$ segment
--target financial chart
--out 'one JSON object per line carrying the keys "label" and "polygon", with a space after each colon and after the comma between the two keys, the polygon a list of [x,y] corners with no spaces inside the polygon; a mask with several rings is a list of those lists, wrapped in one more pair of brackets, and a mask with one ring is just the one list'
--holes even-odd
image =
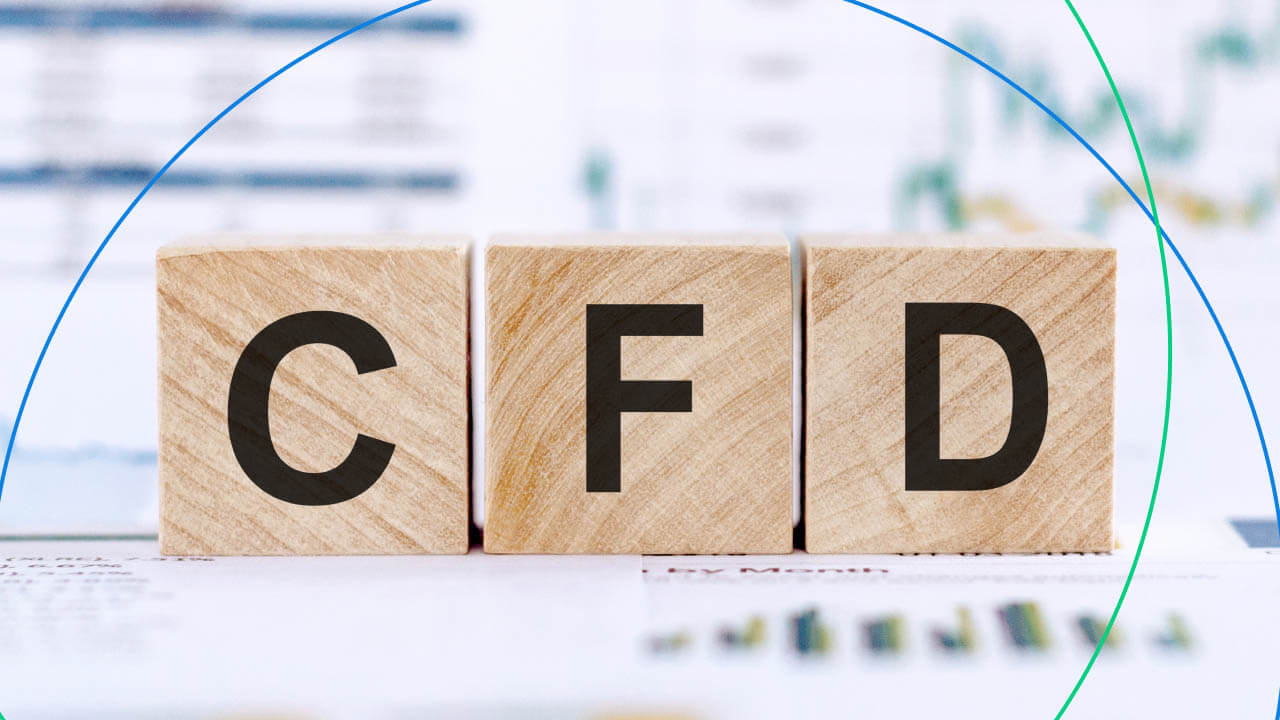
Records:
{"label": "financial chart", "polygon": [[[1056,711],[1090,654],[1127,568],[1128,554],[997,557],[808,556],[684,557],[495,555],[285,558],[160,557],[150,541],[6,541],[0,554],[0,658],[10,660],[0,691],[30,717],[58,717],[61,709],[116,708],[120,716],[235,717],[286,707],[305,717],[413,717],[425,714],[453,717],[810,717],[846,708],[851,715],[1046,717]],[[1206,707],[1231,718],[1267,715],[1274,703],[1273,672],[1265,659],[1277,638],[1275,624],[1264,620],[1275,602],[1275,551],[1238,546],[1196,556],[1151,546],[1125,608],[1071,712],[1084,717],[1175,716]]]}

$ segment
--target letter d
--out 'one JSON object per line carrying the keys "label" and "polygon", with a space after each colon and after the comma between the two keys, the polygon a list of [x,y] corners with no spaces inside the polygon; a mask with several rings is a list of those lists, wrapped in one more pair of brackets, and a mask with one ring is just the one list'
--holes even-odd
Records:
{"label": "letter d", "polygon": [[[905,486],[907,491],[970,491],[995,489],[1010,483],[1022,475],[1035,459],[1044,437],[1048,410],[1048,385],[1044,355],[1031,329],[1017,314],[1002,306],[980,303],[906,303],[905,320]],[[1012,407],[1009,430],[1005,443],[995,454],[979,459],[945,459],[940,457],[940,337],[945,334],[983,335],[999,344],[1008,359],[1012,381]]]}

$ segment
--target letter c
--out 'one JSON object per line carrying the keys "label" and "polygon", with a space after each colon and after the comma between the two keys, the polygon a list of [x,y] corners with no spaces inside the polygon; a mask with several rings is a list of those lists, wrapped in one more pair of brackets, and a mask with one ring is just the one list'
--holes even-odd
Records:
{"label": "letter c", "polygon": [[248,343],[237,362],[230,385],[227,416],[230,441],[237,461],[250,480],[266,493],[282,501],[305,506],[331,505],[352,499],[370,488],[379,478],[389,463],[395,448],[392,444],[359,433],[349,455],[337,467],[321,472],[304,472],[291,467],[277,454],[270,436],[268,409],[271,383],[277,367],[288,353],[307,344],[328,344],[343,350],[353,360],[358,375],[396,366],[394,354],[383,336],[367,322],[348,314],[328,311],[309,311],[287,316],[268,325]]}

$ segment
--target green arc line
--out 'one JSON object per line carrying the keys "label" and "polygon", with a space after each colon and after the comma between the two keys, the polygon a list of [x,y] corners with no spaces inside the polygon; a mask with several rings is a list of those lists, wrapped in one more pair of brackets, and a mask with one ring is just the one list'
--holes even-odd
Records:
{"label": "green arc line", "polygon": [[1152,491],[1140,537],[1128,572],[1115,606],[1101,635],[1084,669],[1054,719],[1060,720],[1072,703],[1096,662],[1111,632],[1129,590],[1144,547],[1156,502],[1166,454],[1170,415],[1172,387],[1173,355],[1171,296],[1165,245],[1162,239],[1160,221],[1151,182],[1134,127],[1117,86],[1092,36],[1071,0],[1064,0],[1080,29],[1088,42],[1112,92],[1132,143],[1143,179],[1154,224],[1162,272],[1165,312],[1166,336],[1166,376],[1164,410],[1160,445]]}

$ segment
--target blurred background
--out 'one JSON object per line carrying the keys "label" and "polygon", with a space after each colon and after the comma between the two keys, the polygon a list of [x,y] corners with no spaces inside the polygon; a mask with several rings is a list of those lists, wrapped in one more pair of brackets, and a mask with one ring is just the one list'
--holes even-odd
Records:
{"label": "blurred background", "polygon": [[[993,77],[930,40],[840,0],[645,0],[641,2],[436,0],[327,49],[271,83],[195,145],[140,204],[101,257],[66,317],[32,393],[0,504],[0,535],[152,536],[156,527],[154,250],[184,236],[209,232],[334,233],[554,231],[974,231],[1071,230],[1096,234],[1119,248],[1117,519],[1123,552],[1132,550],[1150,495],[1160,431],[1164,381],[1164,305],[1153,227],[1104,170],[1064,131]],[[203,124],[261,78],[318,42],[391,7],[391,0],[277,0],[192,2],[23,0],[0,2],[0,426],[6,436],[36,356],[61,303],[91,253],[151,174]],[[871,672],[858,702],[888,703],[874,677],[885,665],[936,671],[934,702],[981,687],[1015,717],[1027,696],[1057,700],[1096,642],[1127,566],[1123,556],[1064,566],[1061,558],[986,563],[904,558],[836,568],[794,555],[785,571],[725,565],[726,559],[610,559],[620,583],[646,582],[645,622],[618,663],[643,658],[644,677],[670,688],[691,677],[726,694],[749,678],[780,713],[801,693],[822,708],[842,707],[848,668]],[[1280,399],[1274,323],[1280,262],[1280,1],[1078,1],[1127,102],[1152,175],[1163,223],[1214,302],[1252,386],[1264,426]],[[1247,406],[1217,332],[1183,271],[1171,257],[1175,358],[1173,425],[1152,542],[1186,559],[1206,547],[1275,545],[1271,495]],[[1148,567],[1114,653],[1099,696],[1109,704],[1155,677],[1174,711],[1181,692],[1226,697],[1220,682],[1241,658],[1274,652],[1260,631],[1277,589],[1259,592],[1255,574],[1218,563]],[[1110,89],[1063,2],[884,0],[880,5],[945,36],[1000,68],[1061,114],[1141,192],[1141,175]],[[150,643],[154,618],[129,605],[99,650]],[[612,627],[635,619],[616,608],[617,618],[568,616],[564,627]],[[525,659],[549,656],[552,670],[574,652],[533,643]],[[1264,670],[1250,705],[1270,710],[1274,689]],[[1089,716],[1140,715],[1143,706],[1102,704]],[[1221,612],[1222,603],[1248,597],[1257,613]],[[0,624],[0,638],[27,637],[26,626]],[[1212,656],[1213,684],[1189,658]],[[503,560],[472,556],[471,573],[498,564]],[[585,653],[580,667],[599,672],[601,656]],[[802,668],[775,687],[778,667]],[[822,571],[830,581],[809,585],[804,574]],[[844,578],[894,576],[871,586]],[[170,578],[156,587],[176,593],[184,584]],[[739,580],[717,585],[726,566]],[[718,670],[688,675],[701,662]]]}
{"label": "blurred background", "polygon": [[[0,510],[0,532],[152,530],[155,526],[154,250],[185,235],[212,232],[464,232],[481,239],[496,231],[629,230],[721,231],[1084,230],[1120,247],[1119,521],[1141,522],[1158,442],[1163,382],[1163,308],[1154,230],[1095,160],[1037,109],[968,61],[915,33],[838,0],[649,0],[643,2],[436,0],[325,50],[284,75],[225,119],[187,153],[139,206],[104,253],[68,314],[32,394]],[[187,2],[22,0],[0,4],[0,290],[6,336],[0,348],[0,430],[12,419],[38,350],[62,300],[94,248],[148,177],[209,118],[266,74],[319,41],[390,7],[373,0],[284,0]],[[1270,365],[1276,349],[1269,321],[1275,301],[1280,151],[1280,5],[1273,0],[1083,2],[1079,4],[1118,79],[1150,166],[1164,223],[1213,299],[1250,378],[1263,416],[1280,396]],[[1183,272],[1171,269],[1177,325],[1174,424],[1163,510],[1266,515],[1271,501],[1246,406],[1216,332]],[[1086,43],[1063,3],[887,1],[882,5],[951,39],[1002,69],[1065,117],[1141,191],[1141,177],[1114,101]]]}

